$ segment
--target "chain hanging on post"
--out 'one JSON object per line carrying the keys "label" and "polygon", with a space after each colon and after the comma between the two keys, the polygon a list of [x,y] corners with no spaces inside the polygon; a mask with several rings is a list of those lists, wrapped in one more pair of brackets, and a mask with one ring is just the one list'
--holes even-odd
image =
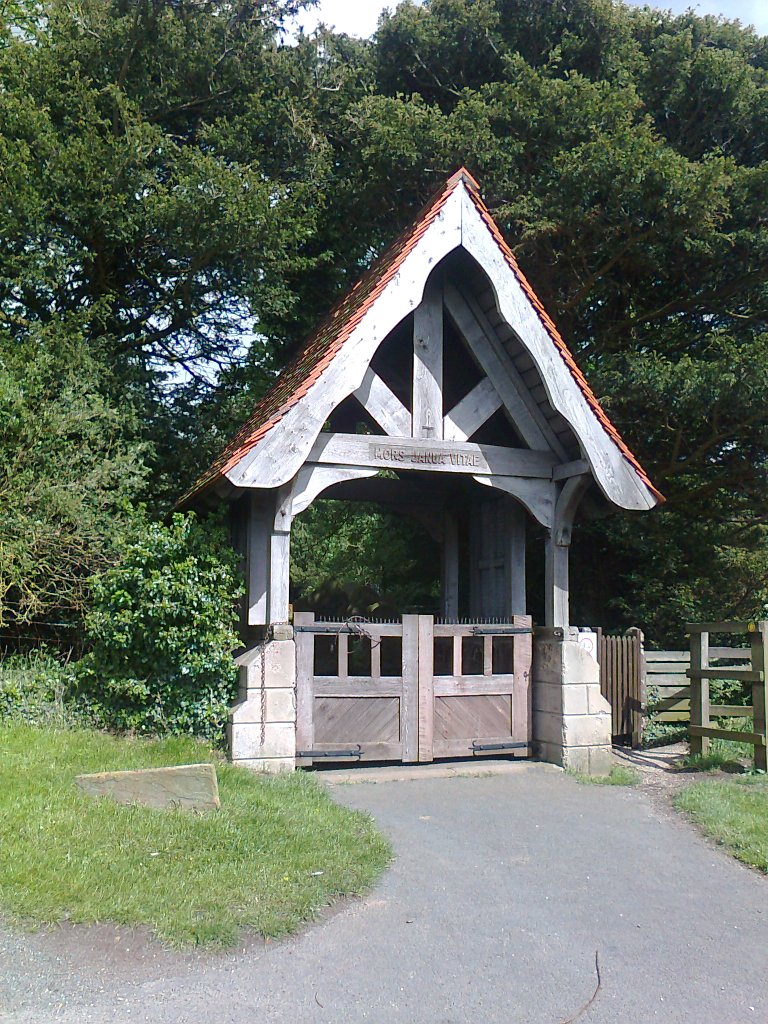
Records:
{"label": "chain hanging on post", "polygon": [[266,662],[267,650],[271,637],[271,627],[267,627],[264,638],[257,647],[259,653],[261,665],[260,680],[260,708],[261,712],[260,733],[260,746],[262,754],[266,739],[267,696],[266,685]]}
{"label": "chain hanging on post", "polygon": [[343,632],[347,632],[358,637],[368,639],[372,648],[381,645],[381,639],[375,640],[369,631],[364,628],[370,621],[362,616],[351,616],[343,621],[343,625],[337,632],[337,636]]}

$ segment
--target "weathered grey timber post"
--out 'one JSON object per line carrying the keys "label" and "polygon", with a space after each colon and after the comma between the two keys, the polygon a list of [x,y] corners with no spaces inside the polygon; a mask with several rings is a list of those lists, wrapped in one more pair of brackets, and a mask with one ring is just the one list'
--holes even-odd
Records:
{"label": "weathered grey timber post", "polygon": [[459,611],[459,543],[458,524],[456,515],[450,512],[445,512],[443,518],[441,589],[441,603],[443,616],[448,619],[454,619],[458,617]]}
{"label": "weathered grey timber post", "polygon": [[545,555],[545,625],[550,628],[563,630],[566,636],[569,628],[569,553],[574,520],[580,502],[590,483],[589,474],[570,477],[562,487],[555,503],[553,524],[547,535]]}
{"label": "weathered grey timber post", "polygon": [[507,503],[508,530],[507,537],[507,570],[509,601],[509,615],[527,615],[526,574],[526,515],[524,509],[516,502],[510,499]]}
{"label": "weathered grey timber post", "polygon": [[751,665],[755,678],[752,685],[753,733],[762,735],[762,743],[754,745],[754,765],[757,770],[765,772],[768,768],[768,748],[766,744],[768,737],[768,710],[766,676],[768,669],[768,621],[758,621],[756,630],[750,634],[751,650]]}
{"label": "weathered grey timber post", "polygon": [[562,488],[555,505],[554,524],[547,536],[545,558],[545,628],[536,631],[534,639],[533,676],[534,743],[539,757],[572,770],[595,775],[608,773],[611,765],[611,711],[609,703],[601,694],[598,661],[580,646],[571,634],[569,622],[569,555],[572,527],[578,505],[589,483],[589,476],[572,476]]}

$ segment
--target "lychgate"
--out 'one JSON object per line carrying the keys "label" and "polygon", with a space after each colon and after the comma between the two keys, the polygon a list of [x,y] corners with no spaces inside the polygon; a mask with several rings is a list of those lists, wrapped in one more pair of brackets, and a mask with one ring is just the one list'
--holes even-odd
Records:
{"label": "lychgate", "polygon": [[[466,170],[454,175],[326,318],[182,504],[231,503],[234,539],[242,552],[247,575],[240,700],[231,713],[231,758],[257,769],[284,770],[325,758],[423,760],[518,751],[588,772],[606,771],[610,752],[610,712],[600,694],[597,662],[574,640],[569,627],[568,555],[573,521],[588,487],[623,509],[647,510],[663,500],[604,412],[553,323],[524,277]],[[392,622],[321,622],[306,613],[289,620],[291,522],[320,495],[378,502],[419,519],[441,543],[441,615],[406,615]],[[534,630],[526,604],[525,524],[533,520],[545,529],[545,621]]]}

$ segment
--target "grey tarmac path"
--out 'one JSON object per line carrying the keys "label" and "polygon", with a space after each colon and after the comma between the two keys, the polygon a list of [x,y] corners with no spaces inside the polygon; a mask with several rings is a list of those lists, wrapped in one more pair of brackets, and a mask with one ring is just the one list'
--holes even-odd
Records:
{"label": "grey tarmac path", "polygon": [[252,940],[234,954],[176,956],[131,933],[73,930],[27,936],[1,932],[0,1020],[16,1024],[144,1022],[151,1024],[402,1024],[563,1024],[579,1012],[596,990],[595,952],[599,958],[601,985],[593,1004],[577,1019],[585,1024],[694,1024],[768,1023],[768,880],[735,862],[698,835],[686,821],[658,812],[642,791],[581,785],[559,773],[533,770],[475,778],[428,777],[414,781],[332,786],[340,802],[369,811],[395,844],[396,860],[369,898],[351,903],[296,938],[268,945]]}

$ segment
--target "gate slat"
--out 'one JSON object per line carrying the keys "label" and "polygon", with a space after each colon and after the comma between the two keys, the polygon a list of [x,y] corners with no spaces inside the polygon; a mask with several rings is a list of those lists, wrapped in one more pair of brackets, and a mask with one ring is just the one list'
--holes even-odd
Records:
{"label": "gate slat", "polygon": [[[645,695],[645,662],[641,631],[632,629],[622,636],[608,636],[600,628],[597,632],[601,692],[611,706],[613,740],[637,746],[640,742],[641,737]],[[649,673],[653,671],[653,663],[648,666]]]}
{"label": "gate slat", "polygon": [[622,688],[622,735],[626,737],[631,732],[629,699],[631,691],[630,646],[628,637],[622,637],[620,641],[622,649],[622,656],[623,668],[622,679],[623,683]]}
{"label": "gate slat", "polygon": [[[514,681],[512,711],[512,737],[515,742],[532,742],[532,724],[533,720],[531,675],[532,657],[532,642],[530,634],[516,634],[513,639],[513,659]],[[532,619],[526,616],[514,616],[514,626],[529,627]]]}
{"label": "gate slat", "polygon": [[417,762],[419,758],[419,734],[418,730],[419,720],[418,694],[419,650],[419,617],[415,615],[404,615],[402,622],[402,683],[403,687],[400,711],[402,750],[402,759],[407,762]]}
{"label": "gate slat", "polygon": [[[314,732],[313,724],[314,720],[314,634],[299,632],[295,634],[297,674],[296,709],[297,718],[296,733],[297,750],[313,750]],[[294,620],[296,625],[310,624],[315,620],[314,612],[295,613]]]}
{"label": "gate slat", "polygon": [[420,762],[431,762],[433,758],[434,701],[434,658],[433,651],[434,641],[432,616],[418,615],[418,753]]}

